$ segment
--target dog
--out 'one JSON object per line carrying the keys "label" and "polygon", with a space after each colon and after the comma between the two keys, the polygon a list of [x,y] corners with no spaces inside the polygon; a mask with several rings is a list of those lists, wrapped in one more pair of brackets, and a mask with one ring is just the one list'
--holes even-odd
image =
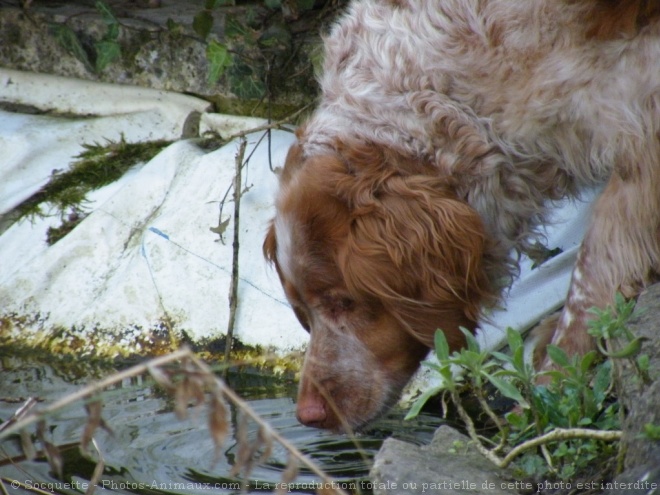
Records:
{"label": "dog", "polygon": [[319,107],[299,130],[280,174],[275,215],[264,241],[265,258],[274,265],[295,315],[310,336],[299,387],[296,416],[304,425],[340,431],[359,430],[393,404],[433,344],[435,329],[443,329],[452,350],[465,345],[460,326],[473,331],[515,277],[520,254],[534,252],[549,204],[566,197],[578,197],[581,189],[604,183],[578,256],[564,310],[554,326],[551,341],[571,354],[587,352],[594,345],[586,331],[590,308],[610,306],[617,291],[633,297],[656,277],[660,267],[660,31],[659,2],[639,0],[355,0],[324,39],[325,53]]}

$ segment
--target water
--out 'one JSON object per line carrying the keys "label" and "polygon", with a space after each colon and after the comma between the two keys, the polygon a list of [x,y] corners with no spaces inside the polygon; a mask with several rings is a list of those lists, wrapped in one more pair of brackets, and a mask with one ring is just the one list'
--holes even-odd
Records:
{"label": "water", "polygon": [[[241,414],[232,405],[229,435],[217,455],[207,425],[206,408],[190,408],[186,419],[178,419],[174,412],[174,400],[145,377],[136,377],[103,394],[103,417],[112,432],[98,429],[94,436],[106,466],[94,493],[141,494],[165,494],[236,493],[242,488],[249,493],[271,492],[281,480],[288,458],[288,451],[276,443],[269,458],[252,469],[247,480],[230,474],[238,453],[236,433]],[[367,475],[373,458],[384,438],[391,435],[417,443],[427,443],[440,422],[437,417],[423,416],[412,422],[403,422],[404,411],[394,411],[355,438],[304,427],[295,420],[295,386],[291,383],[274,383],[272,378],[244,375],[230,378],[233,387],[271,427],[313,460],[320,468],[345,487],[361,493],[369,493]],[[64,461],[63,480],[57,480],[43,456],[31,461],[24,459],[17,437],[0,442],[0,477],[8,493],[34,493],[33,487],[50,488],[57,493],[84,493],[97,463],[81,455],[79,445],[82,429],[88,417],[82,404],[77,403],[47,420],[49,440],[60,449]],[[74,363],[64,367],[46,365],[24,358],[0,357],[0,420],[4,421],[11,417],[27,397],[38,397],[43,406],[80,388],[92,371],[81,364]],[[313,493],[320,479],[302,467],[293,485],[286,489],[293,493]],[[258,425],[249,422],[247,438],[252,442],[257,437]],[[112,372],[94,369],[94,373],[106,376]],[[17,480],[32,489],[15,488]]]}

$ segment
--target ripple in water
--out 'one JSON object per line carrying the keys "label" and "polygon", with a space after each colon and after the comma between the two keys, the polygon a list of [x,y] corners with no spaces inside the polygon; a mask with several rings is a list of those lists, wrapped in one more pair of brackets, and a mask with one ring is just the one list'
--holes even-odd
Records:
{"label": "ripple in water", "polygon": [[[105,461],[105,470],[95,493],[147,494],[162,493],[182,494],[237,493],[243,488],[249,493],[261,493],[273,491],[287,465],[289,452],[276,442],[270,456],[265,462],[254,466],[247,481],[230,475],[239,450],[235,434],[241,413],[232,406],[229,434],[217,457],[207,425],[206,408],[190,408],[188,418],[180,421],[174,413],[172,400],[138,378],[104,395],[103,417],[113,433],[98,429],[95,438]],[[368,431],[358,434],[355,438],[304,427],[295,418],[294,390],[281,388],[256,394],[253,386],[242,389],[238,386],[237,393],[252,397],[248,403],[271,427],[309,457],[324,471],[346,488],[361,487],[361,493],[369,493],[367,476],[373,458],[385,437],[392,436],[417,443],[427,443],[440,422],[437,417],[423,416],[413,421],[403,422],[403,411],[395,411],[379,421]],[[80,454],[78,444],[87,416],[80,403],[47,420],[51,440],[61,451],[65,460],[64,479],[72,487],[66,487],[50,473],[45,459],[25,460],[16,437],[0,443],[0,476],[11,493],[28,493],[20,489],[12,491],[10,480],[16,480],[29,486],[52,487],[56,493],[85,493],[84,484],[91,479],[95,464]],[[58,376],[49,366],[13,359],[0,361],[0,420],[7,420],[21,404],[15,400],[34,396],[51,402],[80,387],[66,377]],[[314,493],[318,478],[302,466],[294,484],[286,488],[292,493]],[[258,426],[249,422],[248,439],[253,442],[257,437]]]}

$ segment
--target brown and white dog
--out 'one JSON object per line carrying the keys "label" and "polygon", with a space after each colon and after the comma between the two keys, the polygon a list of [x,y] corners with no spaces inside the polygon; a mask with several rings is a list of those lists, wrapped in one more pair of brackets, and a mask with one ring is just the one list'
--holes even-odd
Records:
{"label": "brown and white dog", "polygon": [[474,329],[484,310],[493,306],[517,272],[517,256],[533,248],[549,202],[578,194],[582,187],[606,181],[579,254],[565,306],[552,341],[572,353],[584,352],[593,346],[585,330],[589,307],[609,305],[617,290],[634,297],[660,270],[660,39],[659,2],[649,0],[360,0],[353,2],[325,40],[324,72],[320,80],[322,98],[318,109],[298,133],[281,175],[276,214],[265,240],[264,254],[275,266],[294,312],[311,337],[302,374],[297,409],[298,420],[307,425],[338,430],[360,428],[393,403],[428,351],[437,327],[444,331],[453,349],[465,344],[459,326]]}

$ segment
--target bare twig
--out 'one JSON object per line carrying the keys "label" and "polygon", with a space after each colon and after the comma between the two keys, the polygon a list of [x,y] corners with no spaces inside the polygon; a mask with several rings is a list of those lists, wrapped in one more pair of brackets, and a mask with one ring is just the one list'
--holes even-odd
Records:
{"label": "bare twig", "polygon": [[105,460],[99,447],[95,439],[92,437],[91,442],[98,455],[98,461],[95,467],[87,489],[84,495],[92,495],[94,492],[97,485],[103,474],[105,465]]}
{"label": "bare twig", "polygon": [[579,428],[557,428],[547,433],[534,438],[519,445],[510,451],[500,462],[499,467],[505,468],[519,455],[523,452],[530,449],[553,442],[577,439],[592,439],[611,442],[620,440],[622,437],[622,431],[608,431]]}
{"label": "bare twig", "polygon": [[[229,318],[226,336],[224,358],[226,363],[229,362],[232,345],[237,305],[238,304],[237,297],[239,278],[239,267],[240,209],[240,202],[242,193],[241,184],[241,174],[247,141],[244,136],[240,140],[240,146],[236,156],[235,165],[234,192],[234,219],[233,250],[231,282],[229,297]],[[225,368],[224,373],[226,378],[229,368]]]}
{"label": "bare twig", "polygon": [[234,139],[245,137],[250,134],[275,129],[291,130],[284,127],[286,124],[290,124],[292,122],[299,116],[312,106],[311,102],[282,119],[278,121],[261,125],[247,130],[238,132],[228,137],[225,141],[229,142]]}
{"label": "bare twig", "polygon": [[[12,487],[19,487],[29,492],[33,492],[42,495],[53,495],[53,492],[40,489],[33,485],[29,485],[23,482],[13,479],[6,477],[0,477],[0,481],[10,483]],[[7,493],[6,489],[3,483],[3,494]]]}
{"label": "bare twig", "polygon": [[9,420],[0,425],[0,433],[1,433],[12,425],[19,421],[26,416],[29,411],[37,404],[37,400],[33,397],[29,397],[25,402],[14,414]]}

